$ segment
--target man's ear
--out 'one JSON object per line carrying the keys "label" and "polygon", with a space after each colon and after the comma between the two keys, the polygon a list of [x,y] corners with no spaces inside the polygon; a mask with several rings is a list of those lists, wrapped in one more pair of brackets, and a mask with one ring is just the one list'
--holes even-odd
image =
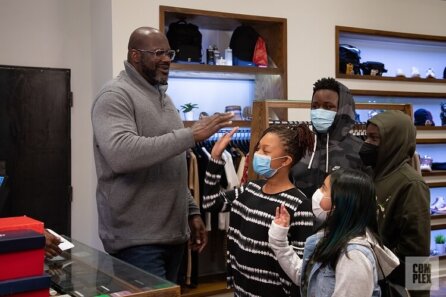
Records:
{"label": "man's ear", "polygon": [[138,64],[141,62],[141,53],[135,50],[130,50],[130,56],[129,54],[131,61],[132,62]]}

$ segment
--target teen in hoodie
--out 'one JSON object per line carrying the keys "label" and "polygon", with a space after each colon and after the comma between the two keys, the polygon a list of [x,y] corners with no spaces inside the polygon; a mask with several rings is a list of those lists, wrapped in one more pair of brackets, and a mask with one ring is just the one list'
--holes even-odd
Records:
{"label": "teen in hoodie", "polygon": [[[429,189],[422,177],[408,162],[412,157],[415,151],[416,141],[416,129],[410,117],[400,111],[387,111],[377,115],[369,120],[367,126],[367,137],[359,153],[364,164],[373,168],[373,178],[376,188],[379,210],[379,230],[384,244],[396,254],[400,260],[401,264],[390,276],[390,280],[405,287],[405,257],[428,257],[430,250],[430,234]],[[410,296],[429,296],[429,292],[412,291]]]}
{"label": "teen in hoodie", "polygon": [[355,122],[355,103],[349,89],[345,86],[332,78],[323,78],[315,82],[313,92],[311,107],[311,119],[315,135],[315,139],[313,153],[308,155],[292,168],[292,174],[295,185],[304,192],[307,197],[312,197],[313,193],[323,184],[325,177],[333,171],[342,168],[361,169],[362,163],[358,153],[363,142],[359,138],[354,136],[349,133]]}
{"label": "teen in hoodie", "polygon": [[378,232],[376,213],[377,205],[374,185],[370,177],[361,171],[349,169],[341,169],[334,172],[326,178],[322,187],[316,191],[321,193],[323,197],[321,205],[328,213],[327,219],[323,224],[320,231],[307,239],[302,260],[289,244],[286,236],[290,223],[290,217],[285,207],[277,207],[275,218],[269,230],[269,239],[270,247],[274,252],[280,265],[294,283],[300,285],[302,296],[337,297],[360,297],[381,296],[378,280],[389,274],[399,263],[398,258],[388,249],[382,245]]}

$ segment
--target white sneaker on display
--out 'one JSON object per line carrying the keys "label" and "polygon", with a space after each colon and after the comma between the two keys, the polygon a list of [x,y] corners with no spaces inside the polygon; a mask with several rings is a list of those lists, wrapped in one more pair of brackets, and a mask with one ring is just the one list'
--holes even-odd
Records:
{"label": "white sneaker on display", "polygon": [[431,209],[444,210],[442,211],[446,210],[446,204],[444,200],[444,197],[440,196],[438,196],[433,204],[432,203],[430,207]]}
{"label": "white sneaker on display", "polygon": [[426,78],[436,78],[434,71],[430,68],[429,68],[426,73]]}
{"label": "white sneaker on display", "polygon": [[412,71],[411,76],[413,78],[418,78],[420,77],[420,73],[417,67],[412,67]]}
{"label": "white sneaker on display", "polygon": [[403,70],[399,68],[398,68],[396,72],[396,77],[406,77]]}

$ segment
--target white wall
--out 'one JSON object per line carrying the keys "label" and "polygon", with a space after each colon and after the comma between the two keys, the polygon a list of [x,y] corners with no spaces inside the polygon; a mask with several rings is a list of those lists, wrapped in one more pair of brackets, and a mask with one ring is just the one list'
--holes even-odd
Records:
{"label": "white wall", "polygon": [[99,242],[97,238],[96,208],[94,202],[94,188],[95,178],[93,178],[94,168],[92,149],[92,134],[90,120],[90,108],[92,99],[91,50],[91,40],[90,1],[86,0],[67,1],[63,0],[0,0],[0,64],[42,67],[65,68],[71,69],[71,87],[74,94],[74,106],[71,111],[72,165],[72,181],[74,198],[72,205],[72,236],[85,242],[98,246]]}
{"label": "white wall", "polygon": [[[92,132],[90,118],[90,109],[93,98],[103,83],[118,73],[123,67],[129,34],[139,26],[159,26],[159,5],[164,5],[247,14],[288,18],[288,96],[292,99],[310,99],[313,82],[322,77],[335,75],[335,25],[349,26],[392,31],[446,36],[446,1],[434,0],[377,0],[373,1],[359,0],[319,0],[307,1],[285,0],[276,2],[248,0],[244,1],[228,0],[224,1],[146,0],[0,0],[0,64],[68,68],[72,69],[72,89],[74,93],[74,106],[72,110],[72,182],[74,189],[72,221],[72,236],[90,245],[101,247],[97,234],[97,217],[94,193],[96,184],[92,147]],[[346,85],[353,89],[397,90],[406,91],[446,92],[445,84],[410,83],[382,81],[342,80]]]}
{"label": "white wall", "polygon": [[[318,78],[335,75],[335,26],[338,25],[401,32],[446,36],[446,2],[438,0],[377,0],[373,1],[361,0],[321,0],[307,1],[283,0],[276,3],[269,1],[240,1],[234,0],[216,1],[197,0],[193,1],[177,0],[112,0],[113,20],[113,71],[116,75],[122,68],[122,62],[126,54],[126,47],[130,33],[138,26],[152,26],[158,28],[159,24],[159,5],[173,6],[236,13],[280,17],[288,18],[288,98],[293,99],[310,99],[312,92],[312,85]],[[408,91],[446,92],[446,87],[441,84],[409,83],[399,82],[352,80],[340,80],[353,89],[401,90]]]}

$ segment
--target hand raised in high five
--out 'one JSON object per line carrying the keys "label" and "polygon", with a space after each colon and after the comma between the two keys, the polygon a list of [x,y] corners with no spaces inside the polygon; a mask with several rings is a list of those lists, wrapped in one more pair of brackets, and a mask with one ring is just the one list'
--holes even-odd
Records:
{"label": "hand raised in high five", "polygon": [[279,207],[276,207],[276,213],[274,221],[277,225],[284,227],[288,227],[290,224],[290,216],[285,206],[283,204]]}
{"label": "hand raised in high five", "polygon": [[234,127],[230,132],[226,134],[217,141],[214,145],[211,152],[211,156],[212,158],[217,160],[221,159],[221,156],[223,152],[231,140],[231,138],[233,135],[238,129],[238,127]]}
{"label": "hand raised in high five", "polygon": [[218,113],[211,116],[202,118],[198,121],[191,127],[193,132],[194,140],[196,141],[200,141],[204,140],[208,138],[222,128],[229,126],[232,123],[231,118],[233,117],[233,113]]}

